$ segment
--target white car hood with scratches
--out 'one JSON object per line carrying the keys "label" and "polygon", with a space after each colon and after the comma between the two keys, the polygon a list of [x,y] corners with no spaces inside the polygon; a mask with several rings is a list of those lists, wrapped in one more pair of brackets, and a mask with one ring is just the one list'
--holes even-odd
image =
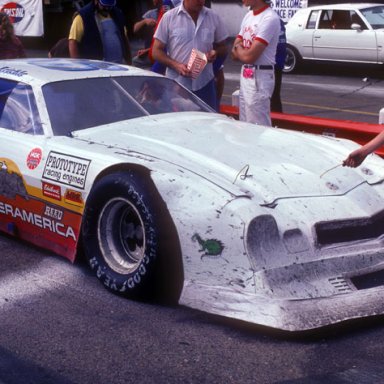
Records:
{"label": "white car hood with scratches", "polygon": [[74,132],[74,137],[83,140],[104,145],[111,151],[122,150],[162,159],[189,170],[225,188],[234,184],[242,190],[259,197],[262,203],[270,203],[277,199],[296,197],[333,195],[344,194],[366,181],[376,184],[382,180],[382,175],[367,165],[356,170],[340,166],[342,161],[356,147],[353,143],[343,140],[346,149],[340,147],[340,140],[309,134],[304,134],[276,128],[264,128],[256,125],[239,122],[221,115],[195,112],[159,115],[141,118]]}

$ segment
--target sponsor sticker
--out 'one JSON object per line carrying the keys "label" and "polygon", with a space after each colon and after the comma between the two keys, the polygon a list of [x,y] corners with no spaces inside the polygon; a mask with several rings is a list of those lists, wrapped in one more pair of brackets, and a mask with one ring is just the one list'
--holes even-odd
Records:
{"label": "sponsor sticker", "polygon": [[69,189],[67,189],[64,195],[64,199],[66,203],[78,206],[82,206],[85,204],[84,203],[81,192]]}
{"label": "sponsor sticker", "polygon": [[44,196],[49,197],[56,200],[61,201],[61,187],[56,185],[51,184],[46,182],[42,182],[42,192]]}
{"label": "sponsor sticker", "polygon": [[42,158],[42,152],[40,148],[35,148],[31,150],[27,157],[27,166],[30,170],[34,170],[40,163]]}
{"label": "sponsor sticker", "polygon": [[3,73],[13,75],[19,77],[23,77],[21,76],[27,75],[27,71],[20,70],[8,67],[9,66],[3,66],[5,67],[0,67],[0,73]]}
{"label": "sponsor sticker", "polygon": [[43,175],[43,179],[50,180],[81,189],[85,189],[85,184],[88,171],[91,160],[51,151],[49,154],[45,164]]}
{"label": "sponsor sticker", "polygon": [[62,221],[64,212],[60,209],[55,208],[48,205],[44,207],[44,216],[45,216],[49,217],[58,221]]}
{"label": "sponsor sticker", "polygon": [[50,217],[43,216],[28,209],[18,207],[11,204],[0,202],[0,216],[3,215],[8,217],[44,230],[57,235],[66,239],[71,238],[76,242],[77,240],[74,228],[67,224]]}

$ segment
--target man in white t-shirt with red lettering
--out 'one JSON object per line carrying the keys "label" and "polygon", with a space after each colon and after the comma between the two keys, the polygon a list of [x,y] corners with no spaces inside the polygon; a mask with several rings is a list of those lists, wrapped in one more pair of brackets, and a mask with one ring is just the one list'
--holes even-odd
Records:
{"label": "man in white t-shirt with red lettering", "polygon": [[270,107],[270,101],[274,87],[274,69],[276,52],[280,31],[280,20],[278,14],[269,6],[270,0],[242,0],[244,5],[250,7],[250,11],[245,16],[242,22],[240,31],[234,42],[232,50],[232,56],[234,60],[238,60],[243,63],[240,79],[239,108],[240,110],[240,120],[262,125],[271,126]]}

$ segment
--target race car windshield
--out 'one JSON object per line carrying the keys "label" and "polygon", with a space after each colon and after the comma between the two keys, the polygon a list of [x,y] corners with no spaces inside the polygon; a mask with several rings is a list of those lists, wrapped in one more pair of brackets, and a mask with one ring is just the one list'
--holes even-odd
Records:
{"label": "race car windshield", "polygon": [[175,112],[198,111],[212,112],[212,109],[190,92],[185,89],[172,80],[162,77],[129,76],[80,79],[49,83],[42,88],[53,132],[57,136],[69,135],[74,131],[136,118],[144,116]]}

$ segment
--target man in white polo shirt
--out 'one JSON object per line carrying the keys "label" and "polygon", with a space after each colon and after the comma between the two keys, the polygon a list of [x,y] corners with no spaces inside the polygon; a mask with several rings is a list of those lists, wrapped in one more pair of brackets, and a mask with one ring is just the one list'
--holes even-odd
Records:
{"label": "man in white polo shirt", "polygon": [[[171,10],[166,13],[161,20],[154,35],[155,39],[152,54],[154,59],[162,63],[167,67],[166,76],[175,79],[187,88],[191,90],[208,104],[215,109],[217,108],[216,94],[212,64],[216,57],[226,55],[227,50],[226,45],[226,40],[228,36],[226,28],[221,18],[210,9],[204,6],[206,0],[184,0],[178,7]],[[187,67],[188,62],[193,48],[194,48],[206,54],[208,63],[200,74],[196,79],[192,78],[192,73]]]}
{"label": "man in white polo shirt", "polygon": [[276,52],[280,31],[280,20],[277,14],[269,5],[270,0],[243,0],[243,4],[251,9],[244,17],[239,33],[234,42],[232,50],[232,55],[233,59],[241,61],[243,65],[241,70],[239,100],[240,120],[262,125],[271,126],[270,107],[270,101],[274,87],[274,69]]}

